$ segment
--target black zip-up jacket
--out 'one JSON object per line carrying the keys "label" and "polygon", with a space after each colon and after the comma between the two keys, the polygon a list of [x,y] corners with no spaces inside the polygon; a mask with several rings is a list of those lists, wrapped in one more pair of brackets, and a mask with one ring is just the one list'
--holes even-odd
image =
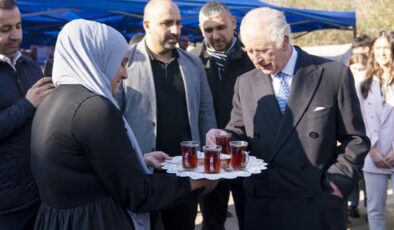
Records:
{"label": "black zip-up jacket", "polygon": [[217,127],[221,129],[225,128],[230,119],[232,107],[232,102],[234,91],[234,87],[237,77],[255,68],[246,53],[242,49],[242,44],[238,39],[236,46],[236,51],[227,57],[224,67],[224,70],[222,76],[222,80],[220,80],[217,66],[206,51],[206,47],[204,42],[192,50],[191,53],[200,57],[205,67],[209,85],[212,93],[217,124]]}
{"label": "black zip-up jacket", "polygon": [[39,201],[39,196],[37,187],[33,179],[30,167],[30,136],[32,119],[35,112],[35,108],[25,97],[28,90],[34,83],[42,77],[42,73],[40,68],[32,59],[22,56],[17,60],[16,67],[16,72],[8,63],[0,61],[0,215],[20,210],[28,207]]}

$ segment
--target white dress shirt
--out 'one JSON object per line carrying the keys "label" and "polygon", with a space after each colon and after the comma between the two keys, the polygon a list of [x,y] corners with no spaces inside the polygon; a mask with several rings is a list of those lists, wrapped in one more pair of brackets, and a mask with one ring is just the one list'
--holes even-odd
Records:
{"label": "white dress shirt", "polygon": [[16,72],[16,68],[15,66],[17,61],[22,55],[20,51],[17,51],[13,59],[12,60],[4,55],[2,54],[0,54],[0,61],[8,63]]}
{"label": "white dress shirt", "polygon": [[[288,85],[290,90],[291,90],[291,85],[294,74],[297,57],[297,53],[296,49],[292,46],[292,52],[291,56],[289,60],[285,66],[280,72],[282,72],[286,74],[285,81],[286,81]],[[276,96],[279,92],[280,84],[280,79],[278,75],[276,74],[272,74],[274,75],[270,75],[272,79],[273,88]]]}

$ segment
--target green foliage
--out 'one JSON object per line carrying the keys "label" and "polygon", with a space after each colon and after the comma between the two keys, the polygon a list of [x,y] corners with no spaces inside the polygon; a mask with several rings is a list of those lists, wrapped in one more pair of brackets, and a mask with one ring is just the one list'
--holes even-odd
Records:
{"label": "green foliage", "polygon": [[[285,7],[304,8],[310,9],[338,11],[355,10],[356,12],[357,28],[357,35],[366,34],[373,36],[381,29],[389,29],[394,30],[394,0],[328,0],[324,1],[320,0],[264,0],[265,2]],[[298,38],[294,39],[294,43],[301,46],[321,45],[349,43],[353,40],[353,31],[333,30],[321,30],[309,33]],[[299,36],[295,33],[295,37]]]}

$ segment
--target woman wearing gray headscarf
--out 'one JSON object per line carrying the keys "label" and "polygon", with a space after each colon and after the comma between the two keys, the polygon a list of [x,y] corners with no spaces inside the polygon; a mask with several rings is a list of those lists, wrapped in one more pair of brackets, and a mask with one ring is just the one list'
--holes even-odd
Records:
{"label": "woman wearing gray headscarf", "polygon": [[65,25],[59,34],[55,49],[53,79],[56,88],[39,107],[34,118],[32,130],[32,171],[38,185],[42,201],[39,213],[36,220],[35,229],[55,230],[53,229],[89,229],[100,230],[115,229],[119,230],[142,229],[149,229],[149,219],[124,211],[131,210],[139,213],[166,208],[177,203],[190,191],[204,186],[207,181],[193,181],[164,174],[151,175],[146,165],[157,168],[167,155],[161,152],[155,152],[142,156],[132,131],[118,109],[110,89],[126,71],[121,59],[127,56],[128,46],[126,41],[119,32],[108,26],[95,22],[83,20],[75,20]]}

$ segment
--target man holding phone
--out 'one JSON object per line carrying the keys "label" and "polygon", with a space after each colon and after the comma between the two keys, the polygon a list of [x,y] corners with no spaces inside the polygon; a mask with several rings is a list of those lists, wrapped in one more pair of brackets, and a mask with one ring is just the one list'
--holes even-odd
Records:
{"label": "man holding phone", "polygon": [[45,60],[44,71],[44,76],[47,77],[52,77],[53,64],[54,60],[52,56],[52,59],[51,57]]}
{"label": "man holding phone", "polygon": [[31,123],[36,109],[41,102],[54,88],[51,78],[42,76],[41,68],[31,59],[24,56],[18,51],[22,39],[21,16],[15,0],[0,0],[0,107],[0,225],[2,230],[20,230],[33,229],[35,218],[39,205],[39,196],[37,188],[32,176],[30,168],[30,135]]}

